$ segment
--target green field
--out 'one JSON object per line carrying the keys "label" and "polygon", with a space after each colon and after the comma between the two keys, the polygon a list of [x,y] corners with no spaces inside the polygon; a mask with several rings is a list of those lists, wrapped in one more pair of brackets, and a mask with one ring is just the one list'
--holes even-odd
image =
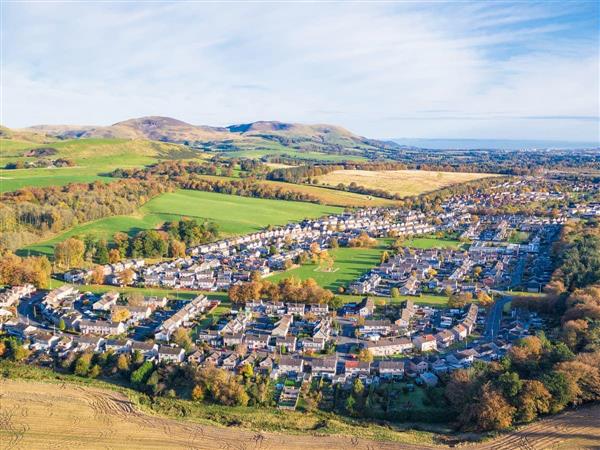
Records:
{"label": "green field", "polygon": [[132,235],[144,229],[155,228],[166,221],[176,220],[184,217],[214,221],[219,224],[222,235],[226,236],[243,234],[257,231],[269,225],[281,225],[306,218],[319,217],[323,215],[341,213],[341,208],[298,202],[243,197],[198,191],[179,190],[175,192],[164,194],[149,201],[133,215],[110,217],[78,226],[49,240],[26,247],[20,253],[52,254],[54,245],[70,237],[92,234],[97,238],[111,238],[116,231],[123,231]]}
{"label": "green field", "polygon": [[46,159],[64,158],[74,160],[76,167],[55,168],[47,169],[20,169],[12,170],[0,169],[0,192],[11,191],[29,186],[38,186],[63,185],[73,182],[91,182],[95,180],[108,181],[113,180],[107,174],[117,168],[140,167],[165,159],[202,157],[206,155],[188,149],[180,145],[141,140],[103,139],[82,139],[40,144],[17,141],[0,140],[2,157],[0,167],[4,167],[7,163],[19,161],[32,161],[36,159],[22,156],[25,150],[40,147],[51,147],[56,149],[58,153]]}
{"label": "green field", "polygon": [[459,249],[462,243],[457,240],[453,240],[441,239],[430,237],[417,237],[419,238],[414,238],[404,241],[404,246],[406,247],[424,249],[438,248],[442,248]]}
{"label": "green field", "polygon": [[324,272],[319,270],[317,265],[311,263],[276,274],[268,278],[271,281],[276,281],[293,276],[302,280],[309,278],[315,279],[319,285],[336,292],[339,287],[346,287],[347,284],[355,280],[369,270],[377,266],[380,262],[381,253],[389,246],[390,240],[386,239],[381,239],[377,247],[371,248],[341,248],[330,250],[330,254],[334,257],[335,261],[332,272]]}
{"label": "green field", "polygon": [[519,244],[523,244],[528,242],[529,241],[530,233],[526,232],[518,231],[513,231],[509,237],[508,242],[510,243]]}
{"label": "green field", "polygon": [[278,148],[264,148],[241,150],[218,152],[224,156],[232,158],[245,158],[258,159],[267,156],[279,156],[286,155],[294,158],[306,160],[329,161],[333,162],[348,161],[366,161],[366,158],[356,155],[341,155],[324,153],[312,151],[304,151],[300,152],[284,147]]}

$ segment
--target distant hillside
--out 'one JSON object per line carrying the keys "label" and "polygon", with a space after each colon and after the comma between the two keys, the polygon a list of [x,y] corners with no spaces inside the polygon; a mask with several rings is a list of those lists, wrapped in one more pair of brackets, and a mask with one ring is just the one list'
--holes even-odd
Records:
{"label": "distant hillside", "polygon": [[55,138],[62,139],[97,138],[143,139],[184,144],[211,150],[224,151],[247,150],[251,148],[264,148],[281,150],[312,151],[331,153],[359,153],[366,151],[395,147],[394,143],[373,140],[356,135],[341,127],[330,125],[310,125],[269,121],[262,121],[245,124],[231,125],[227,127],[213,127],[201,125],[194,125],[172,118],[156,116],[130,119],[107,126],[43,125],[32,126],[26,130],[41,133]]}

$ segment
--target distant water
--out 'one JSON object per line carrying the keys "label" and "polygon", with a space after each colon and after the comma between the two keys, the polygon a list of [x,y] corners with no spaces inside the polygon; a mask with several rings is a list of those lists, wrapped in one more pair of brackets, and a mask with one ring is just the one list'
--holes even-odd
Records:
{"label": "distant water", "polygon": [[579,149],[600,148],[600,142],[582,142],[564,141],[542,140],[514,140],[492,139],[429,139],[407,138],[395,138],[391,140],[401,145],[432,149],[441,149],[445,150],[456,149],[504,149],[508,150],[531,149]]}

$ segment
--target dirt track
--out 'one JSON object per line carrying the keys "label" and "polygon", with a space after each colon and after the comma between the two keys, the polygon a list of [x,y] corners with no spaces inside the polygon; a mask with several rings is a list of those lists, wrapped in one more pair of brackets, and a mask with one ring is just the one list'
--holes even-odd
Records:
{"label": "dirt track", "polygon": [[[0,382],[0,449],[68,449],[77,447],[95,449],[237,449],[242,450],[259,449],[263,450],[296,449],[353,449],[376,450],[425,448],[420,446],[386,442],[376,442],[348,437],[282,435],[271,433],[260,433],[234,428],[222,428],[151,416],[138,412],[125,396],[115,392],[69,384],[64,385],[9,380]],[[485,444],[465,445],[467,449],[519,449],[574,448],[600,448],[600,406],[570,412],[535,424]]]}

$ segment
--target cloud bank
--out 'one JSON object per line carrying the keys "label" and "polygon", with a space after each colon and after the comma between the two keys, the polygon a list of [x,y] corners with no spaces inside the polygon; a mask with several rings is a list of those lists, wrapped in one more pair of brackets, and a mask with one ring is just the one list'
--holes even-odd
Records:
{"label": "cloud bank", "polygon": [[369,137],[527,138],[600,141],[599,42],[600,16],[598,2],[546,3],[220,3],[114,3],[2,3],[2,123],[13,128],[42,123],[106,124],[142,115],[168,115],[196,124],[223,125],[263,120],[338,124]]}

